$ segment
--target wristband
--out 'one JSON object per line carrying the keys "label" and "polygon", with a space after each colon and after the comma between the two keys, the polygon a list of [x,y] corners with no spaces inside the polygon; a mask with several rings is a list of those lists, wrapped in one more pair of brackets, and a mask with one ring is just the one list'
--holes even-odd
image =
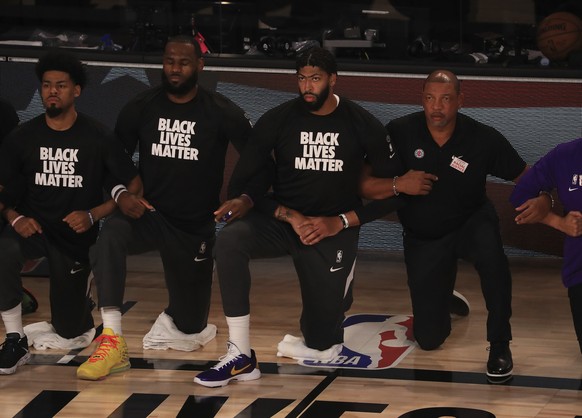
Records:
{"label": "wristband", "polygon": [[554,208],[555,202],[553,197],[551,193],[547,191],[543,190],[539,192],[539,196],[543,195],[542,194],[546,195],[550,198],[551,204],[551,208]]}
{"label": "wristband", "polygon": [[117,205],[119,197],[125,192],[129,192],[128,191],[127,189],[121,189],[116,195],[114,199],[114,200]]}
{"label": "wristband", "polygon": [[14,228],[15,224],[20,220],[25,217],[23,216],[25,215],[20,215],[16,217],[11,223],[12,228]]}
{"label": "wristband", "polygon": [[397,190],[396,185],[396,181],[398,177],[399,176],[395,176],[393,177],[392,188],[394,196],[398,196],[400,194]]}
{"label": "wristband", "polygon": [[116,203],[119,197],[123,192],[127,191],[127,188],[123,185],[121,184],[114,187],[111,192],[111,196]]}
{"label": "wristband", "polygon": [[88,216],[90,221],[91,226],[95,225],[94,224],[94,220],[93,216],[90,211],[87,211]]}
{"label": "wristband", "polygon": [[349,226],[349,222],[346,215],[342,213],[342,214],[337,215],[340,217],[343,227],[343,229],[347,229]]}

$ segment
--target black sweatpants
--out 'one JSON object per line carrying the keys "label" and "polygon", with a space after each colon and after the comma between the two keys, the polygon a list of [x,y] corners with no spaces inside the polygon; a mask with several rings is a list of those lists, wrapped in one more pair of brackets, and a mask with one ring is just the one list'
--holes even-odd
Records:
{"label": "black sweatpants", "polygon": [[0,311],[5,311],[15,307],[22,301],[23,293],[20,273],[26,259],[46,257],[49,264],[50,274],[49,283],[51,318],[51,324],[59,335],[68,339],[76,337],[94,327],[90,301],[88,295],[88,278],[90,271],[88,260],[74,260],[52,244],[45,234],[35,234],[28,238],[24,238],[8,225],[0,235]]}
{"label": "black sweatpants", "polygon": [[214,225],[210,225],[201,235],[189,234],[173,226],[157,211],[147,212],[138,220],[130,219],[118,211],[104,222],[97,241],[90,251],[90,258],[97,288],[99,307],[113,306],[121,308],[123,303],[126,279],[126,255],[137,254],[155,250],[159,251],[163,265],[165,279],[169,297],[168,307],[164,311],[171,317],[179,330],[187,334],[200,333],[207,325],[210,303],[213,267],[212,250],[215,239]]}
{"label": "black sweatpants", "polygon": [[300,323],[301,329],[307,346],[314,349],[325,350],[338,343],[343,343],[343,320],[352,303],[352,286],[359,235],[359,228],[349,228],[332,237],[325,238],[314,246],[304,246],[290,225],[255,211],[251,211],[247,216],[228,225],[219,232],[215,249],[215,256],[225,316],[231,317],[250,315],[250,304],[249,300],[251,284],[249,265],[250,259],[279,257],[285,255],[291,255],[299,280],[303,305]]}
{"label": "black sweatpants", "polygon": [[482,291],[488,312],[487,325],[487,338],[489,342],[508,341],[512,338],[510,322],[511,313],[512,281],[507,258],[504,252],[499,229],[499,219],[492,204],[487,202],[469,218],[462,227],[438,239],[421,239],[404,232],[404,251],[414,318],[414,335],[421,348],[429,350],[437,348],[446,340],[451,330],[451,322],[449,310],[450,298],[455,285],[458,259],[464,259],[472,263],[479,274]]}

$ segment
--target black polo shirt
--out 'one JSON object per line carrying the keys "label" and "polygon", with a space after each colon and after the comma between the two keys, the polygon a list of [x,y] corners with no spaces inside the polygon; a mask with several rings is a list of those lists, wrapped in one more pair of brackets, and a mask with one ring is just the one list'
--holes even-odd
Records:
{"label": "black polo shirt", "polygon": [[387,126],[392,142],[406,170],[413,169],[435,174],[439,180],[434,183],[433,190],[427,196],[406,196],[406,206],[397,213],[406,232],[418,238],[438,238],[460,227],[487,199],[485,186],[488,174],[507,180],[513,180],[519,176],[525,168],[526,164],[509,142],[500,132],[465,115],[458,113],[456,126],[452,136],[443,147],[439,147],[433,139],[427,126],[423,111],[392,120]]}

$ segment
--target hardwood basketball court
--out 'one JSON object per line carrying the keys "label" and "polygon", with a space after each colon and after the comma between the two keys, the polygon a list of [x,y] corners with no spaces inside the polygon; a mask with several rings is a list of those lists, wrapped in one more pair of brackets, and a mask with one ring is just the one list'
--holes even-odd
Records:
{"label": "hardwood basketball court", "polygon": [[[77,352],[33,350],[32,364],[19,368],[14,376],[0,376],[0,417],[206,417],[312,417],[316,418],[353,417],[562,418],[582,418],[582,361],[572,324],[566,291],[560,283],[560,258],[510,257],[514,280],[512,325],[514,338],[511,346],[514,360],[514,378],[503,384],[490,384],[485,377],[486,348],[485,331],[486,315],[477,277],[471,265],[460,263],[457,288],[470,300],[472,310],[468,317],[454,319],[452,334],[441,349],[429,352],[416,348],[394,367],[380,370],[305,367],[290,359],[276,357],[277,343],[288,333],[299,336],[298,321],[301,303],[293,267],[289,258],[253,261],[252,313],[252,344],[257,354],[263,376],[257,381],[230,384],[226,387],[211,389],[192,383],[194,375],[212,365],[226,350],[227,330],[215,281],[210,319],[218,328],[217,338],[196,352],[142,350],[142,339],[165,306],[166,294],[160,261],[155,252],[130,258],[123,329],[130,349],[132,369],[96,382],[77,380],[75,374],[76,366],[86,359],[93,347]],[[353,306],[349,313],[411,314],[402,253],[362,251],[357,262]],[[43,277],[26,277],[23,284],[39,298],[40,308],[36,313],[24,316],[25,324],[48,319],[48,279]],[[95,319],[100,322],[100,316],[94,310]]]}

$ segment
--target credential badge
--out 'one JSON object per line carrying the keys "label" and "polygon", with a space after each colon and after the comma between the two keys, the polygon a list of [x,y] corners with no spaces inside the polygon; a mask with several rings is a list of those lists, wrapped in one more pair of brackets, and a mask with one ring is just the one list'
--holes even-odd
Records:
{"label": "credential badge", "polygon": [[460,172],[463,173],[465,172],[469,164],[461,159],[460,157],[452,156],[452,161],[450,165],[451,167]]}

